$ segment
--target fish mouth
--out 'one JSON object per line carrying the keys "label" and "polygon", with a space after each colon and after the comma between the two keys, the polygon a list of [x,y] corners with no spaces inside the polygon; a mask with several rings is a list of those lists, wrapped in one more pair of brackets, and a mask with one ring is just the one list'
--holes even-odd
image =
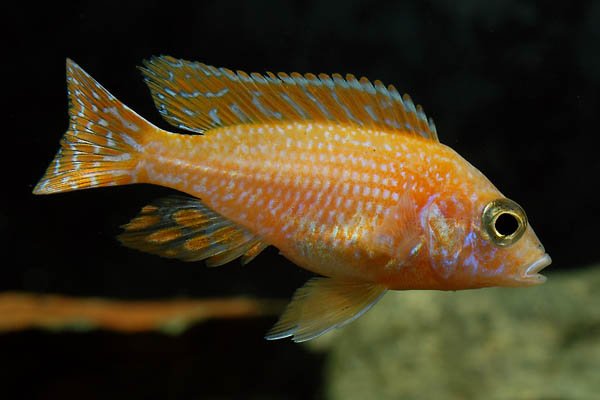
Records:
{"label": "fish mouth", "polygon": [[529,285],[533,285],[540,284],[546,281],[547,278],[538,272],[550,265],[552,261],[549,255],[546,252],[545,254],[530,264],[523,266],[520,270],[519,282],[525,283]]}

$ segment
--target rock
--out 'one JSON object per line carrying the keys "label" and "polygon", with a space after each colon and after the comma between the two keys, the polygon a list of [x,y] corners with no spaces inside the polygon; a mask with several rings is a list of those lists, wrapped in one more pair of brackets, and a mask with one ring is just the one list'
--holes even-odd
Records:
{"label": "rock", "polygon": [[310,346],[316,349],[327,349],[329,353],[325,370],[325,391],[329,399],[590,399],[600,395],[600,267],[575,272],[551,275],[547,283],[538,287],[516,289],[498,288],[452,292],[418,291],[390,292],[369,313],[344,328],[316,340]]}

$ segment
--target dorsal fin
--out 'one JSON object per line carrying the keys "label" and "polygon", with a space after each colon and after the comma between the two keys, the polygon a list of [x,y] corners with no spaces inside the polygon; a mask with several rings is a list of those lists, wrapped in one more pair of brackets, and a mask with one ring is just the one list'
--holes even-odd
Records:
{"label": "dorsal fin", "polygon": [[186,261],[206,260],[207,266],[217,266],[225,264],[237,258],[242,256],[242,263],[247,264],[268,246],[249,231],[208,208],[198,199],[179,196],[171,196],[159,200],[143,208],[138,216],[124,226],[124,232],[119,235],[119,240],[125,245],[143,251],[169,258],[175,258]]}
{"label": "dorsal fin", "polygon": [[385,87],[379,80],[372,83],[366,78],[357,79],[348,73],[345,80],[340,74],[327,75],[271,73],[267,72],[266,76],[256,73],[247,74],[241,71],[234,72],[224,68],[217,68],[200,63],[176,59],[168,56],[159,56],[144,62],[143,74],[159,111],[168,122],[180,128],[200,133],[216,127],[238,124],[309,120],[314,121],[332,121],[383,130],[414,134],[437,141],[436,129],[432,120],[427,118],[421,106],[415,106],[408,95],[401,96],[392,85]]}

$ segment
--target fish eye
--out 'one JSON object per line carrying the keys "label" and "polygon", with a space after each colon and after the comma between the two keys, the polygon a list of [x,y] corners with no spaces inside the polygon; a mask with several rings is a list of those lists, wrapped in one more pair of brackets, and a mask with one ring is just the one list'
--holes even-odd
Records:
{"label": "fish eye", "polygon": [[512,200],[505,198],[501,198],[492,201],[486,205],[483,211],[482,218],[483,230],[491,241],[495,244],[501,247],[506,247],[512,245],[522,237],[527,227],[527,217],[522,207]]}

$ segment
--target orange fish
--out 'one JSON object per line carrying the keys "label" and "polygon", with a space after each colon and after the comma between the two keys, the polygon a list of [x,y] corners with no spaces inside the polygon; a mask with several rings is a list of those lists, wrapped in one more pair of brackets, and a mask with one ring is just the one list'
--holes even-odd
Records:
{"label": "orange fish", "polygon": [[39,195],[112,185],[148,183],[174,188],[193,197],[170,196],[147,206],[127,225],[119,238],[125,245],[155,254],[187,261],[206,260],[207,265],[218,266],[240,257],[245,265],[270,244],[298,265],[324,277],[313,278],[295,293],[292,301],[266,339],[290,337],[296,342],[308,340],[356,319],[376,303],[387,290],[420,289],[452,290],[499,286],[528,286],[543,283],[545,278],[537,273],[552,262],[528,222],[523,208],[505,197],[486,177],[454,151],[439,142],[434,124],[408,96],[401,97],[395,88],[350,75],[250,74],[162,56],[147,61],[142,70],[158,110],[170,124],[196,134],[170,133],[151,124],[115,98],[72,61],[67,60],[70,125],[61,142],[61,148],[33,192]]}

